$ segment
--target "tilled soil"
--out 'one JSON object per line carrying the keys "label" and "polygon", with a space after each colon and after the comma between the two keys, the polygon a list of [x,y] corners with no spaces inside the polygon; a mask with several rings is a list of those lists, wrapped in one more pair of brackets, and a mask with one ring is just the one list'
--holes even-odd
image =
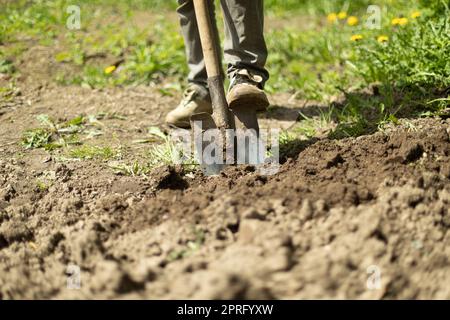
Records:
{"label": "tilled soil", "polygon": [[[146,178],[115,175],[104,163],[94,161],[60,162],[40,150],[25,150],[17,144],[22,130],[36,124],[35,115],[43,112],[58,117],[66,117],[80,113],[107,109],[127,113],[126,123],[110,123],[120,129],[116,138],[125,142],[139,137],[149,124],[158,124],[177,98],[164,97],[155,90],[125,90],[97,91],[69,88],[52,88],[45,90],[30,91],[15,99],[16,103],[5,107],[0,119],[0,299],[39,298],[165,298],[214,299],[381,298],[450,298],[450,160],[450,121],[443,119],[411,119],[406,125],[354,139],[309,141],[299,153],[282,164],[278,174],[261,177],[253,167],[230,167],[218,177],[204,177],[199,173],[187,176],[179,167],[160,167]],[[51,186],[44,191],[36,186],[36,178],[52,180]],[[69,275],[80,267],[80,288],[70,286],[77,275]]]}

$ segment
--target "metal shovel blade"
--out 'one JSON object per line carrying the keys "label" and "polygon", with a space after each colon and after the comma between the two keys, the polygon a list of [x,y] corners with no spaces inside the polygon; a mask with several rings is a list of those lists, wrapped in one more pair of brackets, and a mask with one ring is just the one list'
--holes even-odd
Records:
{"label": "metal shovel blade", "polygon": [[194,139],[195,156],[197,161],[200,165],[201,169],[205,175],[209,176],[218,175],[223,170],[225,166],[223,154],[223,138],[217,138],[221,136],[221,132],[217,127],[211,114],[205,113],[199,113],[191,116],[190,120],[193,131]]}
{"label": "metal shovel blade", "polygon": [[236,129],[235,154],[236,164],[245,164],[256,165],[260,164],[262,160],[261,153],[262,152],[259,139],[259,127],[257,119],[256,109],[245,105],[233,107],[232,112],[234,116],[234,120]]}

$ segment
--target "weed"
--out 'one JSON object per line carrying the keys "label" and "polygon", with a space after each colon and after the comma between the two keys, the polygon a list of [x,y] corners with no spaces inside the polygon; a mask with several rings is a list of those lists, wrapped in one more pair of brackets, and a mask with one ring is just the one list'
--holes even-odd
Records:
{"label": "weed", "polygon": [[21,92],[20,91],[16,86],[14,81],[12,81],[5,87],[0,87],[0,101],[9,101],[13,100],[16,96],[20,95]]}
{"label": "weed", "polygon": [[22,136],[22,144],[26,149],[39,148],[43,148],[46,150],[50,151],[71,145],[78,145],[82,143],[78,135],[79,134],[86,130],[88,122],[87,118],[81,115],[61,123],[57,123],[47,115],[43,114],[37,117],[37,120],[41,123],[41,127],[32,129],[25,130]]}
{"label": "weed", "polygon": [[1,59],[1,55],[0,58],[0,74],[9,74],[13,73],[15,69],[12,61],[7,59]]}
{"label": "weed", "polygon": [[43,192],[48,190],[50,186],[51,185],[49,185],[44,182],[40,180],[37,180],[36,183],[36,187],[37,187],[39,191]]}
{"label": "weed", "polygon": [[108,146],[103,147],[86,145],[82,145],[82,146],[74,148],[68,151],[68,157],[72,158],[84,160],[95,159],[105,160],[109,160],[118,156],[119,152]]}
{"label": "weed", "polygon": [[130,176],[144,176],[150,172],[150,168],[148,166],[140,164],[138,161],[135,161],[130,164],[115,162],[109,163],[109,167],[114,170],[115,173],[118,174]]}
{"label": "weed", "polygon": [[193,231],[193,235],[194,239],[187,242],[183,248],[177,250],[173,250],[169,253],[167,258],[169,262],[172,262],[186,257],[192,254],[198,250],[199,250],[205,241],[205,234],[203,230],[194,227],[192,233]]}
{"label": "weed", "polygon": [[52,133],[51,131],[45,128],[38,128],[34,129],[26,130],[23,134],[22,142],[23,146],[27,149],[38,148],[44,148],[49,144],[51,139]]}
{"label": "weed", "polygon": [[151,127],[149,130],[149,135],[150,141],[157,141],[162,142],[151,147],[148,153],[148,166],[151,168],[159,167],[159,166],[167,164],[168,165],[176,163],[184,164],[185,170],[190,171],[194,169],[196,165],[195,160],[193,159],[191,154],[183,154],[183,151],[178,148],[176,144],[169,135],[164,134],[159,128],[155,127]]}

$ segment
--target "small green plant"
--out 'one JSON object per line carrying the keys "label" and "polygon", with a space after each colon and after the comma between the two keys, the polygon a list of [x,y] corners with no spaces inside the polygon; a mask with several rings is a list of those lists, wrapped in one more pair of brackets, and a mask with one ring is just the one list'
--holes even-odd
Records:
{"label": "small green plant", "polygon": [[40,180],[37,180],[36,183],[36,187],[37,187],[39,191],[43,192],[48,190],[50,186],[51,185],[47,184],[44,182]]}
{"label": "small green plant", "polygon": [[68,151],[68,156],[71,158],[86,160],[94,159],[107,160],[117,157],[118,152],[112,148],[108,146],[101,147],[99,146],[81,145],[83,146],[76,147]]}
{"label": "small green plant", "polygon": [[22,142],[23,146],[27,149],[40,148],[46,148],[49,144],[51,139],[52,133],[51,131],[45,128],[38,128],[34,129],[27,130],[23,133]]}
{"label": "small green plant", "polygon": [[148,152],[148,160],[149,158],[148,167],[153,168],[163,165],[171,165],[183,159],[181,164],[185,166],[185,170],[193,170],[196,165],[195,161],[189,153],[189,155],[183,154],[183,151],[179,148],[177,146],[170,136],[165,134],[157,127],[150,127],[149,130],[149,141],[159,141],[160,144],[153,145]]}
{"label": "small green plant", "polygon": [[130,176],[144,176],[150,172],[150,168],[148,166],[140,164],[138,161],[135,161],[130,164],[124,163],[118,163],[114,162],[109,164],[109,167],[114,170],[115,173],[118,174]]}
{"label": "small green plant", "polygon": [[20,89],[16,87],[16,83],[13,81],[12,81],[5,87],[0,87],[0,101],[10,101],[12,100],[21,93]]}
{"label": "small green plant", "polygon": [[199,250],[205,241],[205,234],[203,230],[197,228],[193,228],[194,240],[188,241],[183,248],[176,250],[174,250],[169,253],[167,258],[170,262],[184,258],[192,254],[198,250]]}
{"label": "small green plant", "polygon": [[0,74],[9,74],[13,73],[15,69],[12,61],[7,59],[1,59],[1,56],[0,59]]}
{"label": "small green plant", "polygon": [[43,148],[49,151],[71,145],[76,145],[81,144],[78,134],[85,130],[86,118],[83,116],[79,116],[62,123],[57,123],[47,115],[43,114],[36,117],[41,124],[41,127],[27,130],[23,133],[22,140],[22,144],[26,149]]}
{"label": "small green plant", "polygon": [[111,162],[108,164],[110,168],[114,170],[115,173],[124,175],[135,176],[145,176],[152,170],[160,166],[178,164],[179,159],[184,159],[181,164],[184,166],[184,170],[187,172],[194,170],[197,165],[193,159],[183,154],[168,135],[163,132],[157,127],[150,127],[149,130],[148,137],[144,139],[135,140],[134,143],[144,144],[149,143],[153,143],[146,155],[147,162],[142,163],[136,160],[130,163],[124,162]]}

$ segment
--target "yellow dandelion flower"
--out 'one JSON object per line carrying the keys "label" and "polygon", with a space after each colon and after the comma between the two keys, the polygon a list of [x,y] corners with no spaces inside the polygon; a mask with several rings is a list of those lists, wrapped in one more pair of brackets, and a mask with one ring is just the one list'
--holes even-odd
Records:
{"label": "yellow dandelion flower", "polygon": [[104,69],[104,73],[106,74],[110,74],[116,70],[116,66],[112,65],[110,66],[109,66]]}
{"label": "yellow dandelion flower", "polygon": [[336,22],[337,18],[337,14],[335,13],[330,13],[329,15],[328,13],[327,20],[329,23],[333,23]]}
{"label": "yellow dandelion flower", "polygon": [[359,21],[359,19],[355,16],[350,16],[347,20],[347,24],[350,26],[354,26],[358,25]]}
{"label": "yellow dandelion flower", "polygon": [[402,26],[407,24],[408,23],[408,19],[406,18],[400,18],[399,22],[399,26],[400,25]]}
{"label": "yellow dandelion flower", "polygon": [[347,17],[347,13],[345,12],[339,12],[337,15],[337,17],[341,20],[346,19]]}
{"label": "yellow dandelion flower", "polygon": [[416,19],[420,17],[421,16],[421,12],[419,11],[413,11],[415,12],[411,13],[411,17],[412,19]]}
{"label": "yellow dandelion flower", "polygon": [[389,37],[385,35],[381,35],[377,37],[377,41],[380,43],[388,42],[389,41]]}
{"label": "yellow dandelion flower", "polygon": [[350,40],[355,42],[358,41],[362,40],[363,38],[363,36],[359,34],[357,34],[352,36],[351,36]]}
{"label": "yellow dandelion flower", "polygon": [[408,19],[403,17],[399,18],[396,18],[392,19],[391,24],[392,22],[392,25],[396,26],[398,25],[403,26],[407,24],[408,23]]}

